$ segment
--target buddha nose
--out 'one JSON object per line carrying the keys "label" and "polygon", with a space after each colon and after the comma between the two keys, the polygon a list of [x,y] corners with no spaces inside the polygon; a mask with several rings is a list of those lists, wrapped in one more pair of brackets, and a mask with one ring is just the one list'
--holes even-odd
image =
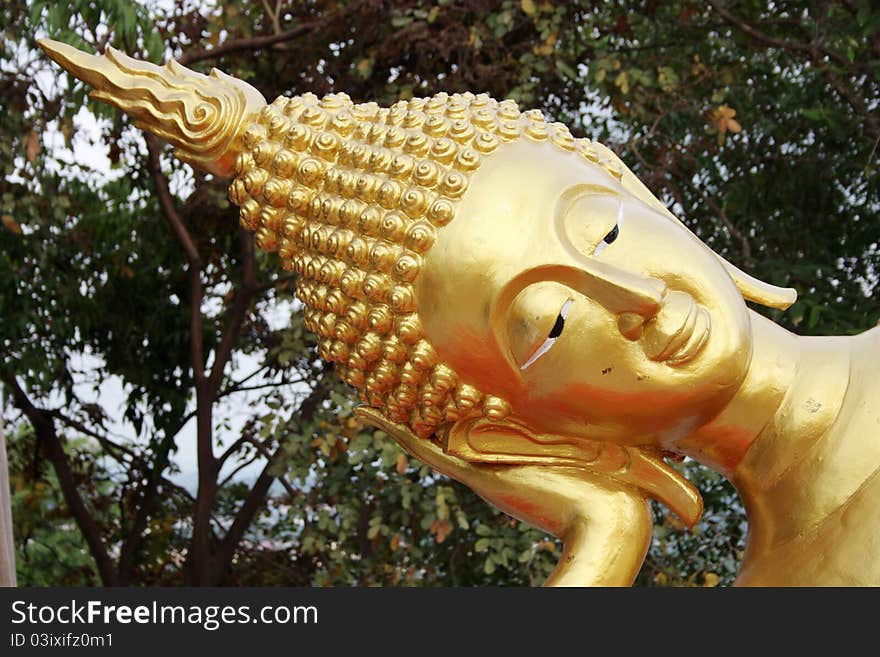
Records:
{"label": "buddha nose", "polygon": [[652,319],[659,311],[669,288],[663,280],[645,276],[640,276],[621,271],[615,272],[614,276],[605,280],[609,287],[609,305],[602,304],[610,311],[622,314],[630,314],[639,316],[643,322]]}
{"label": "buddha nose", "polygon": [[659,278],[636,274],[603,262],[591,261],[576,268],[572,267],[565,272],[566,283],[574,289],[597,302],[610,312],[616,315],[628,314],[640,318],[642,323],[651,319],[659,312],[667,291],[667,284]]}
{"label": "buddha nose", "polygon": [[605,262],[581,258],[576,267],[570,263],[548,264],[532,268],[520,275],[522,279],[516,289],[520,289],[533,282],[554,281],[564,285],[594,301],[616,316],[627,314],[639,319],[639,323],[643,324],[651,319],[660,311],[667,293],[667,284],[659,278],[633,273]]}

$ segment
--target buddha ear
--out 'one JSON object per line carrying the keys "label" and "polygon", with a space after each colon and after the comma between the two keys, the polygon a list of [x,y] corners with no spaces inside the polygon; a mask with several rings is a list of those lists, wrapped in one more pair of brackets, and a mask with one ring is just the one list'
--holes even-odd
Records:
{"label": "buddha ear", "polygon": [[[733,280],[744,299],[764,306],[785,310],[796,301],[797,293],[793,288],[784,288],[772,285],[759,280],[749,275],[716,254],[718,258]],[[647,205],[664,215],[690,233],[690,229],[656,198],[648,189],[625,165],[618,157],[609,150],[605,149],[611,158],[618,162],[622,168],[621,185]]]}
{"label": "buddha ear", "polygon": [[744,272],[718,255],[719,259],[732,278],[738,289],[745,299],[764,306],[785,310],[789,308],[797,299],[797,291],[792,288],[783,288],[766,283]]}
{"label": "buddha ear", "polygon": [[[797,299],[797,291],[793,288],[785,288],[773,285],[760,280],[746,273],[716,253],[715,255],[731,277],[740,293],[744,299],[764,306],[786,311]],[[666,208],[657,202],[658,208],[666,215],[689,232],[692,232],[685,225]]]}

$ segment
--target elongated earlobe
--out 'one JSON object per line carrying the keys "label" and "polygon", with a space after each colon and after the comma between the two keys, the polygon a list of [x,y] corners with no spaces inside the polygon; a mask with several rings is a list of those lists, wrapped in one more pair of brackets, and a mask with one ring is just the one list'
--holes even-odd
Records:
{"label": "elongated earlobe", "polygon": [[[744,299],[768,307],[784,310],[788,309],[797,299],[797,292],[792,288],[783,288],[766,283],[747,274],[715,253],[733,280]],[[647,205],[667,217],[690,233],[690,229],[667,208],[654,195],[622,162],[618,157],[609,151],[610,157],[623,167],[621,182],[622,186],[633,194]]]}
{"label": "elongated earlobe", "polygon": [[747,300],[768,307],[784,310],[788,309],[797,299],[797,293],[795,289],[778,287],[764,282],[749,275],[719,256],[720,260],[732,278],[743,297]]}

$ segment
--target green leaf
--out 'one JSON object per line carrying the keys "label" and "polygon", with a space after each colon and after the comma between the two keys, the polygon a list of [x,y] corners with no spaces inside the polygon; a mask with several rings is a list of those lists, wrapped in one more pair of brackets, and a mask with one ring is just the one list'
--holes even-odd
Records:
{"label": "green leaf", "polygon": [[[668,93],[675,89],[679,82],[678,75],[673,68],[666,66],[658,67],[658,82],[662,90]],[[718,103],[722,101],[714,101],[713,97],[713,102]]]}
{"label": "green leaf", "polygon": [[401,28],[409,25],[413,22],[414,18],[408,15],[396,15],[391,18],[391,25],[396,28]]}
{"label": "green leaf", "polygon": [[564,76],[571,79],[576,79],[578,76],[575,70],[565,61],[557,58],[555,63],[556,65],[556,69]]}

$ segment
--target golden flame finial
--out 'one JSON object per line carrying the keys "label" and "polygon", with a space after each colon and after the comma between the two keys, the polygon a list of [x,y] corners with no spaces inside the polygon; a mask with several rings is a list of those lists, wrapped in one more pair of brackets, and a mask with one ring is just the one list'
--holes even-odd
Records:
{"label": "golden flame finial", "polygon": [[264,97],[250,85],[213,68],[209,76],[194,72],[171,60],[163,67],[133,59],[108,46],[105,55],[90,55],[66,44],[48,39],[40,39],[37,43],[51,58],[71,74],[93,86],[92,97],[110,103],[131,116],[137,126],[171,143],[178,158],[206,171],[224,177],[230,177],[239,151],[236,138],[246,118],[267,104]]}

